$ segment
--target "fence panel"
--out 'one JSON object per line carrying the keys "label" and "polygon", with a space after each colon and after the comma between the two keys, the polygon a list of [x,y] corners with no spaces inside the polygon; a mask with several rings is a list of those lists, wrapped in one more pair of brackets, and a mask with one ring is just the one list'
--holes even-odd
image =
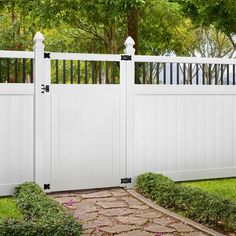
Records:
{"label": "fence panel", "polygon": [[33,147],[34,137],[33,122],[34,124],[34,96],[33,85],[29,84],[25,85],[15,84],[0,84],[0,105],[1,109],[0,122],[0,142],[1,146],[0,151],[0,158],[1,162],[0,167],[0,195],[7,195],[11,194],[15,186],[26,181],[34,181],[34,151]]}
{"label": "fence panel", "polygon": [[[221,65],[223,63],[227,64],[226,68],[231,68],[230,72],[230,76],[223,79],[224,83],[214,84],[209,83],[209,81],[205,84],[200,81],[203,77],[198,77],[199,83],[176,83],[177,79],[182,80],[175,69],[170,67],[167,74],[159,78],[161,82],[156,84],[154,77],[150,77],[151,73],[143,79],[142,84],[135,85],[135,175],[149,171],[163,173],[171,177],[176,181],[202,179],[225,177],[231,177],[236,175],[236,148],[235,144],[236,132],[236,127],[235,123],[236,115],[236,91],[234,86],[235,72],[235,61],[231,60],[217,59],[196,59],[195,64],[204,65],[200,63],[208,63],[206,67],[211,68],[211,64]],[[169,63],[184,63],[189,60],[186,58],[169,58],[137,56],[133,59],[137,63],[141,63],[145,62],[150,72],[155,63],[157,65]],[[147,72],[147,67],[143,66],[142,74]],[[166,70],[162,68],[162,74]],[[144,85],[149,81],[150,85]]]}
{"label": "fence panel", "polygon": [[132,177],[132,186],[137,175],[149,171],[163,173],[178,181],[236,176],[236,92],[235,87],[236,81],[235,60],[230,59],[145,56],[134,56],[134,41],[129,37],[125,43],[125,55],[80,54],[74,53],[45,53],[43,42],[44,38],[41,33],[37,33],[35,39],[34,52],[0,51],[0,105],[1,109],[0,124],[0,161],[0,195],[11,194],[15,186],[25,181],[34,181],[49,191],[57,191],[116,186],[131,186],[121,184],[121,177],[128,181]]}

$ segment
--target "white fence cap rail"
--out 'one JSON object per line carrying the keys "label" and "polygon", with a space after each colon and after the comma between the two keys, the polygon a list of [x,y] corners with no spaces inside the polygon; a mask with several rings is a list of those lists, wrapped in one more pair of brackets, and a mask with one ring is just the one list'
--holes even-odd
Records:
{"label": "white fence cap rail", "polygon": [[0,53],[0,58],[26,58],[26,59],[28,58],[33,59],[34,57],[34,52],[32,51],[15,51],[5,50],[1,50]]}
{"label": "white fence cap rail", "polygon": [[215,86],[209,85],[191,85],[191,90],[188,85],[164,85],[146,84],[138,85],[140,84],[136,85],[135,86],[135,94],[138,95],[143,95],[147,96],[154,95],[228,95],[236,95],[236,93],[235,86],[221,85],[213,85]]}
{"label": "white fence cap rail", "polygon": [[54,52],[50,53],[50,58],[53,60],[76,60],[93,61],[120,61],[121,56],[116,54],[92,54],[74,53],[59,53]]}
{"label": "white fence cap rail", "polygon": [[202,64],[223,64],[236,65],[236,59],[220,58],[209,58],[191,57],[182,57],[164,56],[143,56],[135,55],[134,57],[134,61],[137,62],[151,62],[170,63],[183,63]]}

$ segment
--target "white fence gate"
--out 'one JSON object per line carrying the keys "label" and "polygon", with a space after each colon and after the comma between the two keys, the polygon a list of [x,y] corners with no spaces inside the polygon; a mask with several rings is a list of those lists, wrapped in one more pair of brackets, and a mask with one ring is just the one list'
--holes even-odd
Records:
{"label": "white fence gate", "polygon": [[56,191],[121,186],[126,186],[131,177],[133,184],[137,175],[149,171],[163,173],[178,181],[187,180],[236,176],[236,110],[235,61],[231,59],[217,59],[141,56],[134,55],[133,40],[129,37],[125,43],[125,55],[80,54],[72,53],[44,53],[43,35],[36,33],[34,52],[0,51],[0,105],[1,109],[0,128],[0,195],[11,194],[15,186],[25,181],[35,181],[47,191]]}

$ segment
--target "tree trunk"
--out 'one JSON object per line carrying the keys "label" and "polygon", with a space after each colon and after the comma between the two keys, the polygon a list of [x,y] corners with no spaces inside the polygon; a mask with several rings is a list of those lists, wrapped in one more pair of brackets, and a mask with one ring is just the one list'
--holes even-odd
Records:
{"label": "tree trunk", "polygon": [[128,23],[128,35],[132,37],[134,39],[135,43],[134,47],[135,49],[135,54],[138,54],[139,50],[139,37],[138,30],[139,32],[138,26],[139,14],[138,9],[134,8],[133,8],[128,11],[127,19]]}

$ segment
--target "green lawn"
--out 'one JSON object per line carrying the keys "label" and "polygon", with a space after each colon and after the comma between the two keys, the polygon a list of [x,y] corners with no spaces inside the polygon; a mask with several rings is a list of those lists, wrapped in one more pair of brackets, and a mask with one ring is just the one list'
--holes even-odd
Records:
{"label": "green lawn", "polygon": [[20,218],[21,216],[21,214],[16,205],[14,201],[11,197],[2,197],[4,198],[0,198],[0,218],[4,218],[8,217],[15,218]]}
{"label": "green lawn", "polygon": [[208,192],[210,192],[224,197],[232,200],[236,202],[236,178],[231,178],[227,179],[220,179],[216,180],[198,181],[188,182],[180,183],[186,186],[196,187]]}

